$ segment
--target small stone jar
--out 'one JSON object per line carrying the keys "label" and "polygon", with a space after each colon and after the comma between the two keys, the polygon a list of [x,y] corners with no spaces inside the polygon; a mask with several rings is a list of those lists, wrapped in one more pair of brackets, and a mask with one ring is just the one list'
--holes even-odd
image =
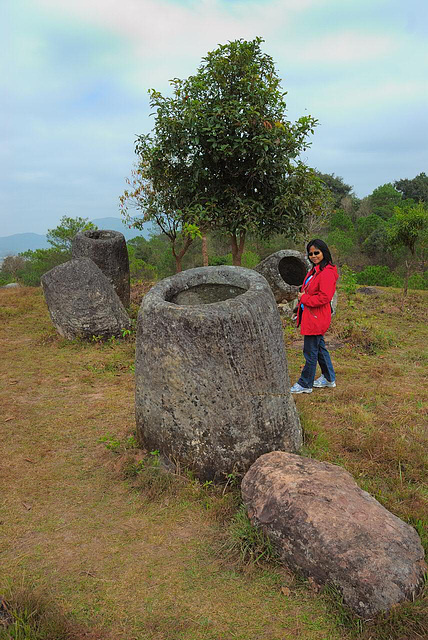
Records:
{"label": "small stone jar", "polygon": [[295,299],[307,273],[312,265],[303,253],[292,250],[281,250],[267,257],[255,267],[255,270],[263,275],[267,280],[273,292],[277,303],[285,301],[289,302]]}
{"label": "small stone jar", "polygon": [[254,271],[238,267],[221,266],[191,269],[161,281],[150,290],[143,300],[138,317],[136,347],[136,418],[139,441],[148,450],[159,450],[163,456],[193,470],[201,480],[223,479],[232,472],[244,473],[261,454],[274,450],[296,451],[302,443],[301,429],[290,388],[281,322],[274,298],[266,279]]}
{"label": "small stone jar", "polygon": [[130,301],[130,284],[129,261],[125,238],[122,233],[112,230],[88,230],[77,233],[72,244],[72,258],[86,257],[91,258],[109,280],[113,286],[124,307],[129,307]]}

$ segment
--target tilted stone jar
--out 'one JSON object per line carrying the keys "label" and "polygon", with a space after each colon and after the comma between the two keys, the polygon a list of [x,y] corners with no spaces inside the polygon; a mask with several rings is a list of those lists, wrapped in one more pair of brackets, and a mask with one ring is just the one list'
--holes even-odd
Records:
{"label": "tilted stone jar", "polygon": [[129,307],[130,301],[130,282],[129,261],[125,237],[122,233],[112,230],[88,230],[79,232],[74,238],[72,245],[72,258],[86,257],[91,259],[100,269],[110,281],[114,288],[124,307]]}
{"label": "tilted stone jar", "polygon": [[245,472],[262,453],[274,450],[296,451],[302,443],[301,429],[290,388],[281,322],[274,298],[266,280],[255,271],[237,267],[222,266],[191,269],[166,279],[154,286],[144,298],[138,315],[136,346],[136,421],[139,440],[147,450],[159,450],[163,456],[193,469],[196,475],[203,480],[220,479],[233,472]]}
{"label": "tilted stone jar", "polygon": [[296,298],[300,288],[308,271],[312,265],[304,254],[294,250],[280,250],[266,258],[255,267],[255,270],[263,275],[267,280],[273,292],[277,303],[285,301],[290,302]]}

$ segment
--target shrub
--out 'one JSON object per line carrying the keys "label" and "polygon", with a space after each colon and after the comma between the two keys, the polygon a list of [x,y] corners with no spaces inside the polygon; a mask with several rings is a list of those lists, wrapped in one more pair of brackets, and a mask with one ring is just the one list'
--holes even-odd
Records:
{"label": "shrub", "polygon": [[418,290],[428,290],[428,271],[425,271],[424,274],[414,274],[409,277],[408,285],[409,289]]}
{"label": "shrub", "polygon": [[401,278],[392,272],[390,270],[387,266],[371,265],[373,266],[368,266],[356,276],[358,284],[367,285],[375,285],[389,287],[398,287],[402,286],[402,282]]}
{"label": "shrub", "polygon": [[56,266],[65,262],[69,259],[69,253],[55,249],[38,249],[33,251],[29,250],[20,254],[25,260],[25,266],[17,272],[19,282],[26,286],[39,286],[41,277],[45,273]]}

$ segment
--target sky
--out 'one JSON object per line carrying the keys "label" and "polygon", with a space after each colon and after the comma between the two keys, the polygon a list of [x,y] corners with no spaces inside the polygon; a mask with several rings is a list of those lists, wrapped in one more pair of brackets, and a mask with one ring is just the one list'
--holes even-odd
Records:
{"label": "sky", "polygon": [[428,171],[428,0],[0,0],[0,35],[2,46],[0,65],[0,237],[23,232],[43,233],[57,226],[62,216],[97,218],[110,216],[119,217],[119,199],[135,161],[134,144],[137,135],[151,131],[155,119],[150,114],[148,89],[154,88],[166,95],[172,93],[169,79],[192,76],[206,53],[231,40],[263,37],[262,49],[273,57],[285,91],[289,121],[310,114],[320,122],[302,159],[320,171],[341,176],[360,199],[370,194],[377,186]]}

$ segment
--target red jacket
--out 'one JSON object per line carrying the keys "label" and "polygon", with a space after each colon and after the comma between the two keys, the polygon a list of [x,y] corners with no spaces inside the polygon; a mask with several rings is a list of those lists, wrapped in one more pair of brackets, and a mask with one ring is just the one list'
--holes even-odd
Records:
{"label": "red jacket", "polygon": [[[302,335],[323,335],[329,327],[331,322],[331,308],[330,304],[336,289],[336,282],[338,278],[338,273],[335,266],[329,264],[321,272],[318,265],[312,268],[305,278],[305,283],[309,275],[313,276],[308,283],[302,285],[301,290],[303,293],[298,308],[297,324],[301,327],[300,331]],[[302,303],[304,307],[303,311],[301,308]]]}

